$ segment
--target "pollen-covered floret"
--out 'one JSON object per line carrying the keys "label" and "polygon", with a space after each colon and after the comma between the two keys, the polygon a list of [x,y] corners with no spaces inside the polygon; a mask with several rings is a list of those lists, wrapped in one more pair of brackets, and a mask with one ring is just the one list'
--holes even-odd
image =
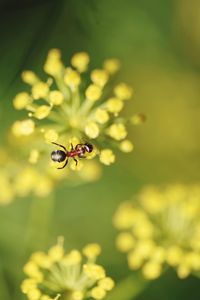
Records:
{"label": "pollen-covered floret", "polygon": [[[87,78],[81,74],[88,70],[90,59],[88,53],[84,52],[75,53],[70,60],[71,65],[65,66],[61,59],[61,53],[59,49],[51,49],[44,64],[44,70],[48,76],[45,81],[33,72],[28,70],[22,73],[22,80],[30,86],[30,92],[21,92],[14,97],[13,104],[17,110],[26,110],[28,116],[21,121],[17,121],[13,124],[12,129],[13,134],[17,137],[40,135],[43,139],[43,141],[49,144],[55,141],[68,147],[68,141],[74,137],[82,143],[87,141],[96,146],[96,153],[102,163],[108,166],[115,161],[114,147],[124,152],[131,152],[134,148],[132,143],[127,138],[127,123],[134,124],[137,116],[128,118],[119,115],[125,105],[127,100],[132,98],[133,91],[131,87],[124,83],[111,84],[110,78],[114,82],[113,76],[120,69],[120,62],[114,58],[105,60],[100,68],[96,68],[92,70]],[[36,152],[33,152],[28,160],[32,163],[39,163],[37,157]],[[72,169],[80,170],[81,166],[76,168],[73,165]],[[52,151],[52,147],[48,146],[48,152]],[[111,150],[105,152],[104,148]],[[40,150],[36,148],[34,150]]]}
{"label": "pollen-covered floret", "polygon": [[200,185],[184,185],[178,184],[163,187],[149,186],[145,188],[138,194],[136,203],[131,201],[122,203],[119,207],[113,219],[114,225],[120,232],[116,240],[116,245],[119,250],[127,254],[129,268],[133,270],[140,269],[146,279],[155,279],[159,277],[167,264],[175,269],[179,278],[184,278],[191,274],[199,273],[200,269],[200,221],[199,217],[200,207]]}
{"label": "pollen-covered floret", "polygon": [[22,282],[21,286],[22,292],[26,295],[29,300],[43,300],[58,299],[58,298],[70,300],[80,300],[89,298],[96,299],[103,299],[109,291],[113,289],[114,285],[112,278],[108,277],[104,268],[95,262],[101,251],[101,247],[95,243],[86,245],[83,249],[82,253],[77,250],[72,250],[68,253],[64,253],[63,242],[63,238],[58,238],[58,244],[49,249],[48,253],[42,252],[36,252],[32,254],[29,260],[24,267],[24,272],[28,277]]}

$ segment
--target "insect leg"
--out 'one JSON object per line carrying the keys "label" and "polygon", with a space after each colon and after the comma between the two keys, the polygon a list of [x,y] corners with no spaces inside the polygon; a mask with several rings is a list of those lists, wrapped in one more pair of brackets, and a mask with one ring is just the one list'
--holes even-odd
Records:
{"label": "insect leg", "polygon": [[73,158],[73,159],[76,163],[76,167],[78,163],[77,159]]}
{"label": "insect leg", "polygon": [[77,144],[75,148],[76,151],[81,145],[82,148],[83,144]]}
{"label": "insect leg", "polygon": [[65,163],[62,167],[58,167],[57,169],[62,169],[67,165],[68,161],[68,158]]}
{"label": "insect leg", "polygon": [[71,142],[71,150],[74,150],[73,144]]}
{"label": "insect leg", "polygon": [[54,142],[51,143],[61,147],[67,152],[66,148],[62,145]]}

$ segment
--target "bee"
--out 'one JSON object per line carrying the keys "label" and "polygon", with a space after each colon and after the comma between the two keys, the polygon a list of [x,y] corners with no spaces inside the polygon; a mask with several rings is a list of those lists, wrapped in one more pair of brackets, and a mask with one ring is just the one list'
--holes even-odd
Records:
{"label": "bee", "polygon": [[67,165],[68,161],[69,158],[73,158],[74,162],[75,160],[76,165],[78,164],[78,160],[74,157],[82,158],[86,158],[86,156],[84,155],[86,152],[91,153],[93,150],[93,145],[88,143],[81,144],[77,144],[74,149],[73,144],[71,144],[71,149],[68,151],[63,145],[52,142],[52,144],[56,145],[62,148],[64,150],[56,150],[52,151],[51,155],[51,159],[55,162],[63,162],[65,161],[64,165],[61,167],[56,168],[58,169],[62,169]]}

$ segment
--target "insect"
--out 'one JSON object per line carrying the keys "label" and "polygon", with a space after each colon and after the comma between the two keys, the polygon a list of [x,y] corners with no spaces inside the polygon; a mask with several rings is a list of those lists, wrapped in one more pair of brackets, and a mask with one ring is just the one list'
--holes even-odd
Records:
{"label": "insect", "polygon": [[69,152],[63,145],[52,142],[52,144],[55,144],[65,150],[56,150],[52,151],[51,155],[51,159],[56,162],[65,162],[63,166],[58,168],[58,169],[62,169],[66,166],[68,162],[68,158],[72,157],[75,162],[76,162],[76,166],[78,164],[78,160],[74,157],[78,156],[76,157],[81,158],[86,158],[86,156],[84,155],[86,152],[91,153],[93,150],[93,145],[89,144],[90,143],[78,144],[76,145],[74,149],[73,144],[71,144],[71,148]]}

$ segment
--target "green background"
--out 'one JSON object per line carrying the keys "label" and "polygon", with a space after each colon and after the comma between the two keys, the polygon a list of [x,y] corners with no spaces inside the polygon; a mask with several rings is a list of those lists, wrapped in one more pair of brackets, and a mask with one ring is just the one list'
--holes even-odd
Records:
{"label": "green background", "polygon": [[[0,0],[0,106],[1,144],[3,144],[6,136],[6,131],[14,120],[21,118],[25,114],[12,109],[12,99],[15,94],[24,88],[19,75],[25,69],[32,69],[40,74],[45,57],[50,48],[56,47],[62,50],[64,60],[67,64],[72,54],[78,51],[86,51],[90,53],[92,66],[97,67],[101,65],[102,60],[108,57],[118,57],[122,63],[120,79],[128,82],[135,90],[134,100],[128,103],[125,112],[144,112],[147,116],[147,122],[139,127],[130,128],[130,136],[136,145],[133,154],[118,154],[117,161],[113,166],[105,168],[102,178],[98,182],[71,188],[64,184],[55,191],[55,198],[41,199],[17,199],[10,206],[0,208],[0,299],[9,300],[25,299],[20,290],[19,286],[23,277],[22,267],[32,251],[46,249],[55,242],[58,235],[64,235],[66,249],[79,248],[90,242],[99,242],[104,250],[99,260],[106,268],[109,274],[118,282],[130,274],[126,264],[125,256],[117,252],[114,245],[116,233],[112,226],[112,216],[118,204],[122,201],[130,199],[145,184],[176,183],[195,183],[199,181],[200,153],[199,131],[200,127],[200,84],[200,2],[193,0],[140,0],[81,0],[62,1],[58,0],[14,0]],[[200,293],[199,280],[193,277],[179,281],[173,271],[168,271],[160,279],[153,282],[138,296],[137,300],[158,300],[197,298]],[[132,299],[125,295],[120,300]]]}

